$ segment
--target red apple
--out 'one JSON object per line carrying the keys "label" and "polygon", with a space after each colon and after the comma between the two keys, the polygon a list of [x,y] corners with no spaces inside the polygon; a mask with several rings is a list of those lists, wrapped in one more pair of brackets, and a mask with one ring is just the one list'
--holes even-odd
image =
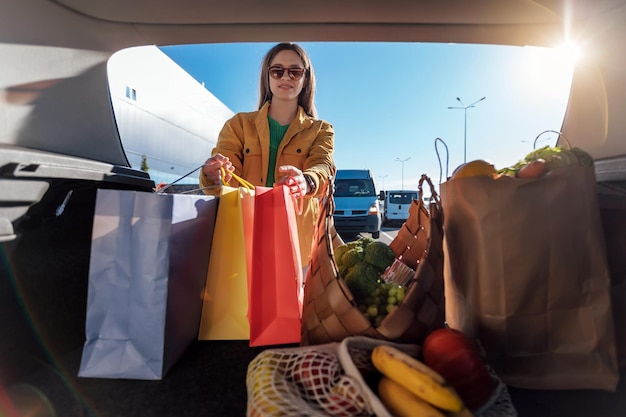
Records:
{"label": "red apple", "polygon": [[303,354],[296,359],[293,366],[292,377],[293,381],[298,385],[305,398],[319,400],[327,395],[335,381],[339,376],[341,369],[340,363],[336,357],[330,353],[322,351],[310,351]]}
{"label": "red apple", "polygon": [[483,359],[470,339],[458,330],[447,328],[441,328],[430,333],[426,338],[423,344],[423,359],[426,364],[441,375],[457,392],[468,408],[475,410],[487,402],[493,393],[497,383],[492,377],[487,369]]}
{"label": "red apple", "polygon": [[362,407],[353,399],[349,398],[338,393],[332,392],[326,399],[323,406],[325,410],[333,416],[338,417],[349,417],[361,415],[365,415],[366,410]]}

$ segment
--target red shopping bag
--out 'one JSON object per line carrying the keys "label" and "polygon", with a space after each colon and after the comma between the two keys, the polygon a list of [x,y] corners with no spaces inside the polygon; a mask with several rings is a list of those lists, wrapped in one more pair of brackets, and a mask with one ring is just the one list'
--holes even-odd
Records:
{"label": "red shopping bag", "polygon": [[255,187],[253,252],[249,291],[250,346],[259,346],[296,343],[300,343],[303,281],[301,261],[296,221],[296,211],[294,201],[287,186]]}

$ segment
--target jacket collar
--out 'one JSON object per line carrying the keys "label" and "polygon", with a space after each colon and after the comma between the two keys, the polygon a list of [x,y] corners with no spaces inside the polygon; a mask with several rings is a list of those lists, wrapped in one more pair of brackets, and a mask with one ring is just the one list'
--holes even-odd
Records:
{"label": "jacket collar", "polygon": [[[313,124],[313,118],[312,118],[306,114],[302,106],[299,105],[295,119],[291,123],[289,128],[290,134],[294,134],[309,127]],[[270,101],[267,101],[259,110],[255,119],[255,124],[259,127],[267,124],[267,119],[270,105]]]}

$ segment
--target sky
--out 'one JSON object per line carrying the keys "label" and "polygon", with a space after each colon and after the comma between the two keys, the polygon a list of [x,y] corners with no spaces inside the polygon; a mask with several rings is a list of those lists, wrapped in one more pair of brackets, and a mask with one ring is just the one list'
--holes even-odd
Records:
{"label": "sky", "polygon": [[[552,133],[540,134],[546,130],[560,131],[568,97],[574,60],[573,56],[559,49],[486,45],[409,43],[350,43],[298,42],[310,55],[317,82],[315,102],[319,117],[331,123],[335,131],[335,162],[338,169],[371,169],[379,189],[416,189],[421,174],[426,174],[437,184],[444,181],[465,160],[485,159],[500,168],[514,164],[532,150],[538,134],[537,147],[554,144],[557,136]],[[275,43],[244,43],[162,47],[161,50],[235,112],[256,110],[258,106],[260,65],[264,55]],[[476,102],[473,108],[462,109]]]}

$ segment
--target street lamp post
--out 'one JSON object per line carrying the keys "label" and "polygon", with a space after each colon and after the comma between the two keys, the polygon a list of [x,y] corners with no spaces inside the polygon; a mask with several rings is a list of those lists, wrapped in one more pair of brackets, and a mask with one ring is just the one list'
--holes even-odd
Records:
{"label": "street lamp post", "polygon": [[382,179],[382,190],[385,190],[385,186],[384,183],[385,185],[384,181],[387,176],[388,178],[388,173],[387,175],[381,176],[378,177]]}
{"label": "street lamp post", "polygon": [[455,99],[461,103],[461,107],[448,107],[448,109],[460,109],[464,110],[464,164],[466,161],[467,139],[467,111],[469,108],[473,108],[479,102],[485,99],[486,99],[486,97],[482,97],[482,98],[469,105],[464,105],[463,101],[458,97]]}
{"label": "street lamp post", "polygon": [[412,157],[409,157],[401,161],[401,159],[397,157],[395,161],[403,163],[402,164],[402,190],[404,190],[404,163],[410,159]]}

